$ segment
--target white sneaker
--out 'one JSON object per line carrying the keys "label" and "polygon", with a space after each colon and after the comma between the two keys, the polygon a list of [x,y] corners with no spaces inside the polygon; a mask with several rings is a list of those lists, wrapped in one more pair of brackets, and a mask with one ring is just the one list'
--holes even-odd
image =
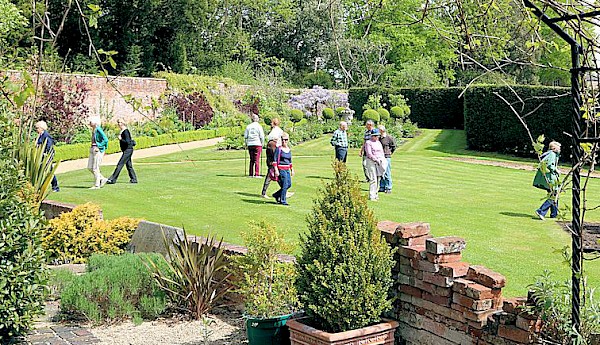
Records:
{"label": "white sneaker", "polygon": [[93,186],[88,189],[99,189],[102,187],[97,186]]}
{"label": "white sneaker", "polygon": [[270,199],[271,197],[266,195],[262,195],[262,197],[266,199]]}
{"label": "white sneaker", "polygon": [[543,214],[538,213],[537,209],[535,212],[535,213],[540,219],[541,220],[545,220],[545,216],[541,215]]}
{"label": "white sneaker", "polygon": [[101,178],[100,184],[100,188],[104,186],[107,182],[108,180],[107,178],[103,178],[102,180]]}

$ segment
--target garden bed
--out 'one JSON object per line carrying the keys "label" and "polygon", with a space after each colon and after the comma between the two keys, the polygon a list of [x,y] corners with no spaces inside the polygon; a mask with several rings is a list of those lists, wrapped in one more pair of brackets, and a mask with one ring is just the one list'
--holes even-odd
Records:
{"label": "garden bed", "polygon": [[[594,223],[584,222],[583,231],[583,252],[600,252],[600,223]],[[570,232],[567,226],[571,224],[570,222],[559,222],[565,231]]]}

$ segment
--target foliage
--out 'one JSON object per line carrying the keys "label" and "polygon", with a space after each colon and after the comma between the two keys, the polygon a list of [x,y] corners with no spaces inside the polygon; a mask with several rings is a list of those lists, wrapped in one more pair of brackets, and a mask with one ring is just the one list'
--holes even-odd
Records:
{"label": "foliage", "polygon": [[130,319],[139,324],[142,319],[155,319],[166,311],[166,297],[163,291],[159,289],[153,278],[151,273],[144,263],[151,261],[162,270],[166,269],[166,263],[161,254],[134,254],[112,255],[94,254],[88,259],[87,273],[79,276],[62,275],[58,277],[65,280],[54,280],[60,290],[61,312],[64,316],[70,315],[81,316],[97,324]]}
{"label": "foliage", "polygon": [[[563,133],[566,128],[570,128],[571,100],[568,89],[563,88],[522,86],[504,87],[481,86],[469,88],[465,94],[464,109],[465,129],[468,147],[475,150],[500,152],[532,156],[534,152],[529,136],[521,123],[509,106],[500,99],[499,94],[513,105],[522,114],[528,114],[525,120],[534,139],[543,134],[548,142],[554,140],[564,143],[570,142],[571,138]],[[567,144],[562,146],[562,157],[569,157],[570,149]],[[518,100],[514,92],[520,96]]]}
{"label": "foliage", "polygon": [[297,109],[292,109],[290,112],[290,120],[295,123],[299,122],[300,121],[304,118],[304,114],[301,110]]}
{"label": "foliage", "polygon": [[155,280],[176,308],[189,312],[195,319],[199,319],[213,308],[214,306],[232,287],[229,280],[230,274],[226,273],[227,267],[227,260],[221,247],[222,241],[217,243],[213,236],[206,239],[197,238],[201,242],[191,242],[184,229],[183,235],[177,233],[177,237],[173,242],[169,241],[163,233],[164,244],[167,249],[167,269],[163,270],[155,262],[149,261],[145,262],[153,273]]}
{"label": "foliage", "polygon": [[[136,149],[140,149],[171,144],[188,142],[213,138],[227,135],[231,132],[237,130],[237,128],[205,129],[192,131],[163,134],[152,137],[136,137]],[[82,143],[80,144],[74,144],[57,146],[55,150],[56,152],[55,156],[56,160],[62,161],[83,158],[89,156],[89,143]],[[118,140],[109,140],[109,145],[106,154],[120,152]]]}
{"label": "foliage", "polygon": [[380,115],[376,110],[372,109],[366,109],[362,114],[362,118],[363,122],[365,122],[369,120],[371,120],[377,123],[380,121]]}
{"label": "foliage", "polygon": [[174,107],[180,120],[184,122],[188,122],[192,123],[195,129],[199,129],[211,122],[214,112],[203,93],[195,92],[188,94],[170,94],[168,104]]}
{"label": "foliage", "polygon": [[387,77],[390,84],[397,87],[439,87],[443,86],[440,80],[440,76],[436,71],[435,67],[436,63],[430,59],[432,58],[423,58],[421,59],[401,64],[401,69],[389,74]]}
{"label": "foliage", "polygon": [[259,318],[269,318],[292,313],[297,306],[297,297],[294,284],[296,272],[293,264],[280,262],[277,254],[290,253],[291,247],[285,243],[283,235],[276,230],[274,226],[262,221],[251,223],[249,231],[242,234],[245,245],[249,250],[246,254],[234,258],[237,270],[243,278],[237,283],[238,287],[237,291],[243,295],[245,303],[245,313],[249,316]]}
{"label": "foliage", "polygon": [[367,101],[362,107],[363,110],[370,110],[368,109],[376,110],[382,107],[382,96],[379,94],[372,94],[368,96],[368,100]]}
{"label": "foliage", "polygon": [[314,203],[312,212],[307,216],[308,233],[300,237],[301,254],[298,258],[297,267],[298,272],[297,287],[300,302],[307,314],[324,330],[330,332],[338,332],[361,328],[379,321],[382,314],[392,307],[387,295],[392,283],[391,275],[392,261],[391,250],[382,238],[376,226],[374,215],[368,207],[356,176],[352,176],[343,163],[335,162],[334,167],[335,178],[322,189]]}
{"label": "foliage", "polygon": [[394,105],[389,96],[401,94],[407,99],[407,104],[411,109],[409,117],[412,122],[417,124],[423,128],[463,128],[464,124],[463,109],[463,98],[458,97],[464,89],[456,87],[444,88],[385,88],[376,87],[372,88],[353,88],[349,90],[349,96],[350,108],[359,114],[361,113],[363,106],[368,100],[370,95],[377,94],[381,95],[382,103]]}
{"label": "foliage", "polygon": [[347,109],[346,107],[336,107],[335,110],[335,114],[339,117],[341,117],[343,114]]}
{"label": "foliage", "polygon": [[140,220],[124,217],[106,221],[101,219],[99,206],[89,203],[74,207],[73,212],[66,212],[49,221],[49,227],[44,231],[42,244],[50,260],[67,263],[72,262],[80,262],[94,253],[113,254],[123,253]]}
{"label": "foliage", "polygon": [[18,42],[22,37],[26,30],[27,24],[27,20],[23,15],[20,9],[8,0],[0,0],[0,16],[2,20],[0,23],[0,66],[4,68],[11,68],[18,67],[18,62],[22,63],[24,50],[23,48],[19,47]]}
{"label": "foliage", "polygon": [[325,71],[321,70],[317,70],[317,71],[305,74],[302,81],[304,87],[311,88],[317,85],[322,87],[326,89],[330,89],[334,87],[335,83],[331,75]]}
{"label": "foliage", "polygon": [[44,220],[35,204],[34,196],[28,188],[24,178],[20,172],[16,162],[13,158],[13,153],[18,143],[13,135],[16,130],[13,125],[14,115],[5,108],[4,102],[0,102],[0,260],[0,334],[0,343],[7,343],[11,338],[25,335],[32,326],[35,318],[43,312],[43,305],[45,289],[46,273],[44,266],[44,253],[41,246],[41,230],[45,225]]}
{"label": "foliage", "polygon": [[89,90],[86,84],[81,80],[69,83],[64,82],[60,76],[45,78],[39,91],[40,104],[38,108],[38,113],[41,114],[40,119],[46,121],[50,132],[55,140],[70,143],[73,138],[75,133],[84,125],[86,120],[89,115],[89,109],[84,103],[87,97]]}
{"label": "foliage", "polygon": [[382,107],[375,110],[379,113],[380,119],[383,123],[384,122],[388,121],[390,118],[390,112],[386,109]]}
{"label": "foliage", "polygon": [[398,119],[403,121],[407,119],[411,112],[410,106],[407,103],[407,101],[402,94],[395,95],[391,94],[388,95],[390,104],[392,106],[390,109],[391,115],[394,119]]}
{"label": "foliage", "polygon": [[326,107],[328,108],[324,108],[322,111],[323,118],[327,120],[330,120],[335,118],[335,112],[332,108]]}
{"label": "foliage", "polygon": [[293,109],[298,109],[306,113],[308,117],[314,116],[316,117],[320,116],[323,108],[328,107],[338,107],[347,105],[347,98],[345,93],[336,93],[319,86],[315,86],[310,89],[304,91],[298,95],[294,95],[290,97],[289,104]]}
{"label": "foliage", "polygon": [[38,146],[30,142],[26,142],[19,146],[17,153],[17,158],[23,169],[24,176],[32,188],[33,188],[34,202],[39,205],[49,194],[51,187],[51,183],[58,164],[52,164],[53,156],[52,154],[44,154],[45,146],[45,142]]}
{"label": "foliage", "polygon": [[579,344],[590,344],[590,340],[591,334],[600,332],[600,303],[594,299],[594,290],[586,286],[582,296],[585,303],[582,304],[580,312],[580,334],[575,334],[571,326],[571,281],[557,281],[552,277],[552,273],[546,270],[544,273],[537,277],[535,282],[529,286],[531,296],[535,304],[527,309],[541,316],[543,323],[542,333],[544,337],[556,343],[567,345],[573,343],[573,335],[576,335]]}

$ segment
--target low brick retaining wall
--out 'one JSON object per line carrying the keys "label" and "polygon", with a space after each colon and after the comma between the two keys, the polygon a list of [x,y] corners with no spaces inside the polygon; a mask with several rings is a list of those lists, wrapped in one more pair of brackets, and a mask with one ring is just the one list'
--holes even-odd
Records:
{"label": "low brick retaining wall", "polygon": [[424,344],[437,345],[473,344],[482,345],[492,345],[529,344],[536,340],[541,327],[541,322],[537,316],[524,313],[520,307],[526,304],[526,298],[503,299],[502,290],[506,283],[505,277],[482,266],[472,265],[462,261],[462,251],[466,245],[466,241],[458,237],[443,237],[433,238],[430,234],[430,227],[428,223],[409,223],[405,224],[382,220],[377,226],[394,250],[395,265],[393,269],[394,289],[397,298],[394,304],[393,318],[400,322],[397,335],[401,344],[414,345]]}
{"label": "low brick retaining wall", "polygon": [[[48,220],[59,217],[62,213],[67,212],[71,212],[78,205],[74,204],[66,203],[50,200],[44,200],[39,208],[44,212],[44,217]],[[102,209],[100,212],[100,218],[103,219]]]}

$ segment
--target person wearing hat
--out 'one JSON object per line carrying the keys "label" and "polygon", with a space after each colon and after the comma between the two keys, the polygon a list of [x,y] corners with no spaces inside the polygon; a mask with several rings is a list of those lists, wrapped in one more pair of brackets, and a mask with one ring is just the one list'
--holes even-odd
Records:
{"label": "person wearing hat", "polygon": [[365,154],[365,144],[370,140],[371,136],[371,132],[374,128],[374,124],[375,125],[373,120],[368,120],[365,124],[364,140],[363,145],[360,150],[359,154],[362,158],[363,171],[367,182],[370,182],[369,177],[368,175],[366,166],[367,162],[367,158]]}
{"label": "person wearing hat", "polygon": [[543,221],[549,209],[550,211],[550,217],[555,219],[558,215],[558,201],[560,190],[560,173],[558,167],[559,158],[560,156],[561,144],[555,141],[549,142],[549,150],[540,156],[540,163],[533,182],[533,186],[547,191],[547,197],[543,204],[535,212],[537,216]]}
{"label": "person wearing hat", "polygon": [[376,128],[371,131],[371,139],[365,142],[366,170],[369,182],[369,199],[376,202],[378,199],[378,193],[380,181],[387,168],[387,162],[381,142],[379,141],[380,133],[379,129]]}

